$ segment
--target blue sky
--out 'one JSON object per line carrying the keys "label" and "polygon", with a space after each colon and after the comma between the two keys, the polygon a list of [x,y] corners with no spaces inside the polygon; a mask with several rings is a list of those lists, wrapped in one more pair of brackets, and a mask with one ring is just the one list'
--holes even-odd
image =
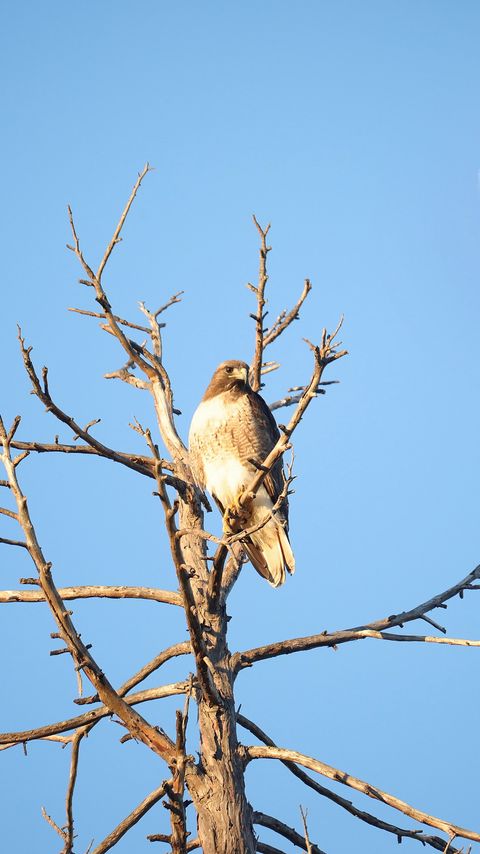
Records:
{"label": "blue sky", "polygon": [[[141,450],[140,440],[127,426],[134,416],[153,427],[153,411],[141,393],[102,378],[122,363],[122,355],[94,321],[68,313],[67,306],[91,307],[90,292],[76,283],[81,273],[68,250],[67,202],[73,206],[83,247],[92,264],[99,259],[138,171],[148,159],[156,169],[147,177],[104,281],[115,310],[134,319],[140,298],[153,308],[182,288],[185,301],[171,310],[165,332],[165,360],[174,382],[182,435],[216,364],[226,358],[250,359],[253,352],[252,296],[244,285],[257,275],[257,237],[250,214],[271,223],[270,316],[294,302],[307,275],[315,286],[303,317],[270,354],[283,363],[263,392],[268,401],[309,377],[310,361],[302,336],[313,339],[345,313],[343,339],[351,354],[328,373],[341,381],[313,406],[295,436],[297,482],[291,508],[291,534],[299,570],[276,592],[247,567],[231,600],[231,649],[240,649],[288,636],[342,628],[412,607],[464,577],[480,559],[478,528],[479,321],[480,11],[475,2],[245,2],[87,2],[2,3],[2,203],[0,211],[2,277],[0,410],[6,420],[23,413],[22,439],[70,438],[30,395],[19,360],[15,323],[20,322],[39,366],[48,363],[53,396],[82,423],[102,417],[95,434],[115,448]],[[478,650],[367,641],[260,664],[238,677],[238,703],[279,743],[311,754],[453,822],[478,829],[478,747],[473,724],[478,703]],[[101,460],[29,458],[21,472],[41,540],[59,583],[137,583],[175,586],[152,485]],[[50,659],[52,620],[43,606],[10,605],[1,611],[2,730],[25,728],[74,714],[75,682],[67,656]],[[162,779],[163,767],[139,745],[118,746],[119,728],[106,721],[85,743],[76,797],[78,853],[105,834]],[[5,847],[19,853],[56,850],[53,833],[40,816],[41,803],[61,822],[69,756],[54,743],[1,753]],[[114,684],[119,684],[164,646],[186,637],[181,615],[149,603],[75,603],[75,620]],[[247,773],[252,805],[300,827],[298,803],[308,807],[310,835],[327,853],[396,851],[397,840],[365,826],[307,790],[274,764],[259,763]],[[478,594],[472,592],[439,615],[451,636],[478,638]],[[118,854],[149,849],[144,835],[167,828],[165,811],[157,807],[117,847]],[[31,571],[23,557],[2,548],[3,586],[10,588]],[[154,722],[171,729],[176,703],[164,700],[149,711]],[[167,665],[164,681],[184,677],[188,664]],[[398,825],[410,826],[390,810],[377,811]],[[356,795],[355,803],[375,812],[375,803]],[[13,526],[5,519],[1,535],[13,536]]]}

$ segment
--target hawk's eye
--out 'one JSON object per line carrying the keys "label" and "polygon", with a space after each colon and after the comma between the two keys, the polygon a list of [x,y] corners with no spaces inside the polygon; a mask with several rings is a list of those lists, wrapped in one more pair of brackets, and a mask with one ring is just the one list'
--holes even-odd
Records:
{"label": "hawk's eye", "polygon": [[227,374],[231,374],[233,371],[233,367],[226,367],[225,370]]}

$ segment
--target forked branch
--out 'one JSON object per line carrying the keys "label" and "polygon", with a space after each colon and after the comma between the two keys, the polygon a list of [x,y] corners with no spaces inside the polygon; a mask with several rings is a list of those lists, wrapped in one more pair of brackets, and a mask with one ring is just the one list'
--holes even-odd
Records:
{"label": "forked branch", "polygon": [[153,727],[118,695],[93,657],[73,625],[70,615],[54,583],[51,571],[51,564],[46,561],[37,539],[35,529],[30,516],[27,499],[20,487],[15,466],[12,460],[8,434],[0,417],[0,438],[3,448],[2,459],[10,486],[17,505],[18,520],[24,532],[29,554],[37,569],[39,582],[58,628],[59,634],[72,656],[77,672],[83,671],[94,686],[100,697],[112,713],[116,713],[132,734],[161,756],[170,764],[174,761],[176,753],[175,746],[168,736]]}

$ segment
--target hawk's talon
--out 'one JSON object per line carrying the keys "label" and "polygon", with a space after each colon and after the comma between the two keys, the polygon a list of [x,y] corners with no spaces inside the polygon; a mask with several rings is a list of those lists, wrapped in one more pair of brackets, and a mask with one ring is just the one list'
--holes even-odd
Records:
{"label": "hawk's talon", "polygon": [[249,515],[243,507],[234,502],[233,504],[226,509],[223,515],[223,530],[224,534],[228,534],[237,533],[245,527],[249,519]]}

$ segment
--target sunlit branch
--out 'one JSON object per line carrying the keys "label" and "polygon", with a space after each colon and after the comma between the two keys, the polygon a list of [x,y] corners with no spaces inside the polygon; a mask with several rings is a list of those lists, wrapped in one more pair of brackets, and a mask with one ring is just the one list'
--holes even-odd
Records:
{"label": "sunlit branch", "polygon": [[[92,585],[90,586],[78,586],[59,588],[58,593],[64,601],[95,598],[148,600],[178,606],[182,604],[180,595],[176,592],[163,590],[155,588],[131,586],[118,586]],[[21,602],[36,603],[46,601],[45,593],[41,591],[21,590],[0,590],[0,604]]]}
{"label": "sunlit branch", "polygon": [[265,317],[264,309],[265,303],[265,290],[268,279],[267,268],[267,258],[268,252],[272,249],[267,244],[266,238],[270,228],[269,224],[264,230],[258,222],[255,216],[252,217],[260,237],[259,264],[258,285],[256,287],[249,283],[248,287],[255,293],[257,300],[256,315],[251,315],[255,322],[255,351],[251,368],[251,386],[254,391],[258,391],[261,387],[261,375],[263,359],[264,341],[264,330],[263,325]]}
{"label": "sunlit branch", "polygon": [[271,329],[265,332],[264,337],[263,344],[265,348],[271,344],[280,336],[293,321],[299,318],[299,312],[310,291],[313,289],[309,279],[305,279],[303,290],[297,302],[291,310],[282,312],[277,318]]}
{"label": "sunlit branch", "polygon": [[463,579],[452,587],[410,610],[350,629],[331,633],[325,632],[315,635],[291,639],[269,644],[234,655],[234,665],[238,670],[255,662],[278,656],[325,646],[334,647],[340,644],[370,637],[379,639],[399,641],[413,641],[464,646],[479,646],[480,642],[466,639],[426,636],[404,636],[397,634],[387,634],[383,630],[395,627],[402,627],[406,623],[424,617],[427,612],[440,607],[445,608],[447,601],[457,595],[463,598],[464,591],[471,589],[474,581],[480,578],[480,564]]}
{"label": "sunlit branch", "polygon": [[480,842],[480,833],[458,826],[417,809],[409,804],[362,780],[313,758],[293,750],[268,746],[253,746],[244,748],[247,762],[256,758],[287,760],[303,766],[322,775],[352,788],[401,812],[415,820],[443,831],[450,837],[458,837]]}
{"label": "sunlit branch", "polygon": [[253,823],[267,828],[277,833],[290,841],[295,846],[312,854],[326,854],[317,845],[312,844],[308,847],[305,837],[278,819],[259,811],[254,811],[253,818]]}
{"label": "sunlit branch", "polygon": [[[392,834],[401,842],[403,837],[414,839],[437,850],[444,852],[446,843],[444,838],[425,834],[424,830],[412,830],[399,827],[383,820],[364,810],[359,809],[350,801],[324,786],[310,776],[293,762],[286,760],[282,760],[282,764],[296,777],[315,792],[341,807],[354,817],[359,819],[369,825]],[[275,742],[256,724],[241,714],[237,712],[237,720],[239,724],[250,732],[266,745],[276,747]],[[450,847],[451,854],[462,854],[458,849]]]}
{"label": "sunlit branch", "polygon": [[[0,733],[0,749],[31,741],[45,739],[52,735],[70,731],[93,723],[101,719],[112,715],[112,711],[107,706],[103,705],[98,708],[86,712],[75,717],[33,729],[18,732]],[[125,703],[131,706],[167,697],[184,694],[188,690],[190,682],[184,681],[145,690],[125,697]]]}

